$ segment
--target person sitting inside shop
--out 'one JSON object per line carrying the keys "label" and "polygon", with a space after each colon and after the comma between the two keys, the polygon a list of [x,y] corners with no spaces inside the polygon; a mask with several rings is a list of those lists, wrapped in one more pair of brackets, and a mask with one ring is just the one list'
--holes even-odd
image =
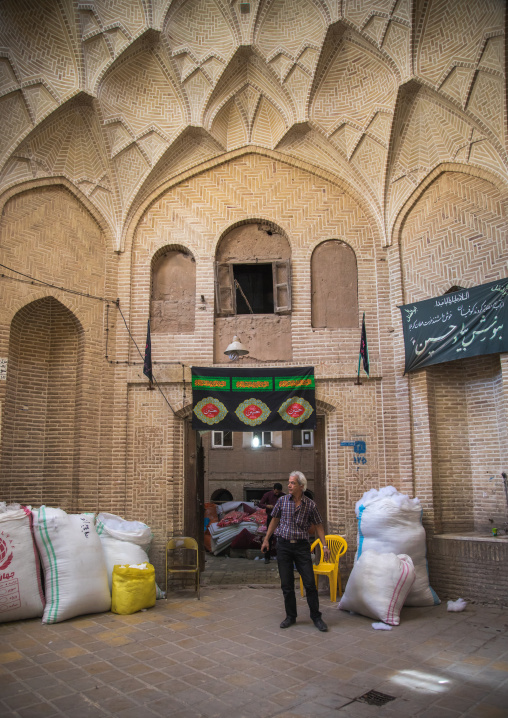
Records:
{"label": "person sitting inside shop", "polygon": [[[267,514],[267,530],[270,523],[272,510],[280,497],[284,495],[282,489],[282,483],[274,483],[273,489],[264,494],[259,503],[259,508],[265,509]],[[264,556],[265,563],[270,563],[270,552],[273,547],[274,539],[271,538],[270,543],[269,550],[265,552],[265,558]]]}

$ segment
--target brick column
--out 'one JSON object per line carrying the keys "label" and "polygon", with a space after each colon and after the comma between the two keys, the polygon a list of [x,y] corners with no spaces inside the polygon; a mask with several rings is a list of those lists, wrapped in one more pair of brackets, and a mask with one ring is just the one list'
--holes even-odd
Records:
{"label": "brick column", "polygon": [[414,495],[420,499],[424,510],[424,521],[426,529],[433,533],[439,533],[441,529],[440,522],[439,507],[435,507],[434,501],[433,478],[433,467],[432,463],[433,452],[429,405],[429,378],[426,371],[420,371],[410,375],[410,393],[414,480]]}

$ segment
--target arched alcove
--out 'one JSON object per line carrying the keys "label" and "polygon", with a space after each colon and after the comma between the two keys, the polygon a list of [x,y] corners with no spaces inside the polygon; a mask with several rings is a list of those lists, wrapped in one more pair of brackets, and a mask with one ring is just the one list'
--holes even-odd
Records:
{"label": "arched alcove", "polygon": [[[10,493],[12,487],[23,486],[23,502],[38,505],[43,503],[69,510],[73,508],[73,494],[76,489],[77,438],[80,430],[77,413],[82,357],[81,326],[73,314],[55,298],[48,296],[27,305],[17,312],[11,323],[9,345],[6,396],[2,430],[2,475]],[[16,496],[8,495],[7,499],[16,500]]]}
{"label": "arched alcove", "polygon": [[[448,362],[427,368],[424,375],[411,377],[410,388],[414,412],[424,399],[425,412],[412,426],[413,449],[418,456],[426,456],[429,460],[414,463],[418,487],[425,486],[432,497],[434,528],[437,533],[489,533],[491,525],[505,520],[506,506],[501,484],[489,480],[502,472],[506,442],[506,422],[502,420],[504,413],[503,382],[499,355],[495,354]],[[441,295],[459,287],[470,288],[502,277],[506,260],[505,246],[499,240],[499,232],[506,228],[506,203],[501,190],[485,178],[450,170],[439,175],[418,198],[401,224],[400,243],[405,304]]]}
{"label": "arched alcove", "polygon": [[169,246],[161,249],[153,256],[151,268],[151,304],[150,308],[151,328],[154,333],[181,334],[193,333],[195,325],[196,270],[195,260],[191,253],[183,247]]}
{"label": "arched alcove", "polygon": [[235,334],[249,347],[249,360],[272,361],[283,361],[292,359],[291,340],[291,250],[289,242],[283,231],[271,222],[259,220],[242,223],[228,230],[217,245],[215,272],[215,344],[214,361],[219,362],[229,361],[223,354]]}
{"label": "arched alcove", "polygon": [[472,532],[489,533],[491,526],[504,525],[506,512],[506,502],[501,481],[491,481],[491,475],[500,475],[502,449],[507,429],[500,420],[498,409],[502,400],[502,379],[499,355],[488,355],[445,363],[427,368],[427,375],[433,471],[433,488],[436,528],[439,533],[457,533]]}
{"label": "arched alcove", "polygon": [[312,327],[333,329],[358,327],[358,277],[356,256],[354,250],[343,241],[332,239],[321,243],[314,250],[311,260],[312,322]]}

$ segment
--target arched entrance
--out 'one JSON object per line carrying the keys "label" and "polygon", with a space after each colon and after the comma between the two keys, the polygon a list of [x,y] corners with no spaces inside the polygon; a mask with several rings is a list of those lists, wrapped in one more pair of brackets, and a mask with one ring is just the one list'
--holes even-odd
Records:
{"label": "arched entrance", "polygon": [[[201,549],[200,553],[202,570],[205,566],[204,531],[204,503],[212,501],[220,503],[227,498],[236,501],[248,500],[248,489],[252,487],[253,479],[246,473],[250,452],[241,448],[236,454],[238,458],[244,450],[246,464],[237,464],[238,473],[244,474],[241,480],[228,480],[228,469],[234,461],[234,445],[237,441],[244,442],[246,438],[240,434],[234,434],[232,451],[217,451],[212,445],[212,432],[197,432],[191,428],[190,405],[185,412],[184,427],[184,514],[183,521],[184,533],[197,539]],[[326,420],[324,412],[317,416],[316,430],[312,433],[312,444],[308,449],[309,456],[303,461],[301,452],[306,451],[305,447],[291,445],[294,440],[293,431],[283,432],[286,449],[273,447],[260,447],[262,453],[256,455],[256,459],[261,458],[261,464],[264,469],[261,482],[262,491],[272,488],[274,481],[280,481],[285,492],[290,471],[303,468],[307,476],[312,478],[310,485],[312,493],[322,516],[326,532],[328,528],[328,520],[326,460]],[[210,489],[210,455],[212,451],[215,458],[214,467],[223,466],[222,482],[219,488]],[[279,477],[275,470],[283,472],[283,477]],[[281,454],[285,455],[284,462],[280,463]],[[330,408],[328,404],[320,402],[322,406]]]}
{"label": "arched entrance", "polygon": [[79,396],[81,365],[81,326],[75,316],[55,298],[49,296],[30,303],[17,312],[11,324],[9,347],[6,397],[2,435],[2,474],[7,490],[6,500],[17,498],[9,495],[10,487],[23,486],[23,500],[27,503],[56,505],[68,511],[74,509],[78,481],[77,464],[80,424],[77,414],[80,405]]}

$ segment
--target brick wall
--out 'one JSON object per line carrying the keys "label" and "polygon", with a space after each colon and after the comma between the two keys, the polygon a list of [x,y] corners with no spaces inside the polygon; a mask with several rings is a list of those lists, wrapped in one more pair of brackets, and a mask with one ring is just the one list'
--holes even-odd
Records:
{"label": "brick wall", "polygon": [[435,537],[428,542],[428,560],[431,585],[442,600],[462,598],[483,603],[493,603],[506,606],[508,593],[508,540],[469,540]]}
{"label": "brick wall", "polygon": [[[13,279],[4,279],[0,286],[0,355],[8,358],[7,380],[0,382],[0,401],[4,402],[1,462],[2,500],[58,505],[68,510],[98,510],[100,488],[108,481],[112,464],[113,370],[105,358],[106,303],[82,295],[115,297],[113,277],[114,256],[108,255],[105,238],[94,219],[68,191],[58,185],[23,193],[6,203],[0,222],[2,263],[58,287],[67,287],[80,294],[63,292],[53,287],[27,281],[22,276],[6,272]],[[108,349],[114,354],[114,335],[113,331]]]}
{"label": "brick wall", "polygon": [[[153,560],[161,577],[165,537],[183,530],[184,500],[184,418],[190,410],[189,364],[212,363],[215,327],[213,258],[221,235],[243,218],[261,217],[282,227],[291,246],[293,274],[293,309],[290,320],[293,361],[316,366],[318,410],[325,415],[327,507],[329,530],[346,534],[350,547],[347,563],[350,567],[356,542],[355,503],[369,488],[392,484],[423,499],[426,525],[431,530],[486,529],[489,518],[502,519],[502,484],[489,478],[500,473],[506,444],[507,367],[498,357],[483,358],[402,377],[400,323],[396,304],[443,291],[451,282],[459,283],[458,269],[470,284],[494,278],[507,251],[496,235],[505,221],[499,191],[481,179],[456,173],[433,184],[414,206],[403,226],[401,243],[384,250],[367,214],[350,195],[302,168],[274,161],[253,153],[212,168],[164,193],[145,213],[127,251],[118,257],[109,253],[102,231],[88,212],[64,189],[56,187],[25,193],[7,204],[1,223],[3,260],[11,266],[25,266],[34,276],[99,296],[119,297],[123,316],[142,353],[149,314],[152,258],[166,245],[189,250],[196,259],[196,296],[205,295],[205,310],[195,308],[195,332],[188,334],[156,333],[152,339],[154,372],[172,408],[157,391],[147,392],[141,359],[115,306],[29,284],[1,285],[1,347],[10,362],[8,381],[3,384],[3,457],[2,488],[12,500],[55,503],[74,510],[104,510],[149,523],[154,533]],[[329,238],[343,239],[354,251],[357,259],[359,307],[357,328],[328,329],[311,327],[311,257],[316,245]],[[33,442],[26,447],[12,417],[37,374],[25,372],[22,388],[15,382],[23,331],[32,338],[23,348],[41,364],[51,354],[52,395],[37,416],[45,448],[47,483],[29,481],[38,469]],[[355,384],[361,315],[365,309],[372,375]],[[352,449],[340,443],[357,439],[367,442],[366,464],[355,464]],[[45,308],[29,332],[20,327],[40,300]],[[483,242],[473,238],[478,215],[482,214]],[[440,262],[431,262],[426,249],[429,238]],[[235,183],[251,186],[248,193],[237,192]],[[454,241],[449,240],[450,217],[453,221]],[[107,327],[109,361],[104,358]],[[15,447],[19,462],[13,469]]]}
{"label": "brick wall", "polygon": [[203,445],[205,449],[205,497],[208,502],[215,489],[225,488],[231,492],[234,500],[245,500],[244,487],[272,489],[274,481],[282,484],[284,493],[287,493],[287,483],[290,470],[300,470],[306,475],[309,490],[314,490],[314,447],[292,447],[292,431],[278,432],[273,441],[273,446],[253,448],[243,440],[243,436],[250,442],[251,434],[233,433],[233,444],[232,448],[211,448],[211,432],[203,437]]}

